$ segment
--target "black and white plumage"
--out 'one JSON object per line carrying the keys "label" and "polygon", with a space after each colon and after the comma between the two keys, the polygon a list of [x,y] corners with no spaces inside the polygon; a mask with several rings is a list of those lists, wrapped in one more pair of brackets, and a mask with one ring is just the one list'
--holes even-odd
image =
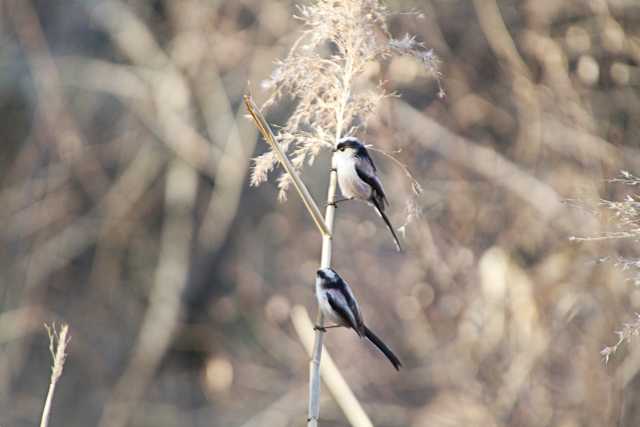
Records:
{"label": "black and white plumage", "polygon": [[337,326],[342,326],[353,329],[360,337],[365,337],[379,349],[388,359],[397,371],[402,365],[400,361],[387,345],[370,330],[365,325],[356,299],[349,285],[332,268],[325,268],[317,271],[316,280],[316,296],[321,310],[328,321],[333,323]]}
{"label": "black and white plumage", "polygon": [[341,192],[347,199],[360,199],[368,202],[373,206],[384,221],[392,234],[397,250],[402,251],[401,245],[393,227],[384,211],[388,201],[381,182],[376,173],[376,167],[365,146],[356,137],[346,137],[340,140],[335,150],[337,177]]}

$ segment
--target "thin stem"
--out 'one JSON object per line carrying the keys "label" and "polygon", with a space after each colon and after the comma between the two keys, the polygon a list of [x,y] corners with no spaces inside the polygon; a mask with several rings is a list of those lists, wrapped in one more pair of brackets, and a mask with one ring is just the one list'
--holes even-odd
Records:
{"label": "thin stem", "polygon": [[[314,347],[310,364],[308,427],[317,427],[319,415],[320,389],[320,367],[323,344],[324,332],[319,329],[315,331]],[[329,235],[323,235],[321,261],[320,268],[327,268],[331,266],[332,248],[332,237],[335,213],[335,197],[337,185],[336,158],[332,155],[327,198],[327,206],[325,212],[325,223],[329,230]],[[345,63],[342,84],[343,91],[339,106],[336,112],[335,145],[337,146],[343,132],[346,107],[350,97],[350,91],[353,74],[353,57],[345,51]],[[322,312],[318,310],[316,324],[322,328],[324,320]]]}
{"label": "thin stem", "polygon": [[329,182],[329,186],[327,196],[327,204],[325,212],[325,221],[330,233],[329,235],[323,235],[320,268],[327,268],[331,266],[332,252],[332,237],[335,215],[335,205],[333,205],[335,198],[337,183],[337,174],[335,170],[335,157],[332,156],[332,170],[330,171]]}
{"label": "thin stem", "polygon": [[[333,360],[326,348],[322,352],[322,358],[323,362],[320,369],[322,378],[324,383],[352,427],[372,427],[373,424]],[[316,347],[314,335],[312,331],[313,325],[306,309],[302,306],[294,306],[291,311],[291,318],[295,329],[306,351],[310,356]]]}
{"label": "thin stem", "polygon": [[[308,427],[317,427],[319,415],[320,389],[320,367],[323,344],[324,332],[319,328],[315,333],[314,346],[310,366],[309,398],[308,415]],[[332,248],[332,238],[335,214],[335,197],[337,186],[336,157],[332,155],[327,198],[327,206],[325,212],[325,223],[329,230],[329,234],[323,235],[321,259],[320,268],[327,268],[331,266]],[[336,113],[336,122],[335,145],[337,145],[342,133],[344,124],[344,114],[350,95],[353,66],[351,55],[346,55],[345,70],[343,76],[343,95]],[[322,328],[324,320],[322,312],[318,310],[316,324]]]}
{"label": "thin stem", "polygon": [[244,95],[245,104],[256,125],[264,138],[271,147],[277,158],[287,172],[291,176],[293,184],[303,201],[307,209],[321,233],[325,236],[330,236],[331,232],[325,221],[323,221],[320,211],[318,207],[304,183],[287,157],[278,144],[272,130],[264,117],[255,104],[250,95]]}
{"label": "thin stem", "polygon": [[[324,332],[321,330],[316,330],[315,333],[314,344],[312,356],[310,363],[309,386],[308,422],[307,427],[317,427],[319,415],[320,391],[320,366],[323,344]],[[321,325],[324,320],[322,312],[318,309],[316,324]]]}
{"label": "thin stem", "polygon": [[[308,412],[308,427],[316,427],[318,422],[319,414],[320,392],[320,367],[323,344],[324,332],[321,330],[315,330],[314,346],[310,363],[309,399]],[[332,237],[334,225],[335,213],[335,206],[331,204],[335,199],[337,184],[337,174],[335,170],[335,156],[332,156],[331,167],[327,197],[327,206],[325,212],[325,222],[331,234],[322,236],[321,268],[327,268],[331,266],[332,250]],[[320,326],[324,326],[324,318],[322,312],[318,310],[316,325]]]}
{"label": "thin stem", "polygon": [[[277,143],[272,131],[261,113],[249,95],[245,95],[244,100],[248,110],[264,138],[271,146],[278,159],[285,169],[291,176],[293,182],[308,210],[322,234],[322,250],[320,268],[330,267],[332,252],[332,236],[335,214],[335,208],[334,203],[337,184],[337,174],[335,170],[335,158],[332,157],[326,208],[324,221],[315,202],[288,159]],[[320,389],[320,366],[323,343],[323,330],[316,330],[313,353],[310,363],[310,371],[308,417],[308,427],[317,427],[319,415]],[[339,139],[342,127],[342,119],[348,98],[348,89],[346,89],[338,114],[338,124],[336,128],[336,144]],[[324,319],[321,311],[319,310],[316,325],[323,326]],[[350,78],[345,77],[344,83],[350,82]]]}
{"label": "thin stem", "polygon": [[49,388],[42,413],[40,427],[47,427],[49,422],[52,402],[58,380],[62,374],[66,357],[66,348],[70,338],[68,334],[68,325],[64,324],[58,332],[55,325],[51,327],[45,324],[49,336],[50,344],[50,351],[53,359],[52,372]]}

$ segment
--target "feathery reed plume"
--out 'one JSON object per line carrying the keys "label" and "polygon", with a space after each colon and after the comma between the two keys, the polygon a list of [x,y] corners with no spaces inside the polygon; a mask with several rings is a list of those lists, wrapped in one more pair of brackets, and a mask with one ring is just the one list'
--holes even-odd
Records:
{"label": "feathery reed plume", "polygon": [[[609,217],[615,229],[591,236],[571,236],[569,240],[578,241],[590,241],[620,239],[632,239],[636,241],[640,238],[640,201],[637,195],[627,194],[622,201],[601,199],[597,205],[610,214]],[[615,332],[618,338],[613,345],[604,347],[600,353],[606,365],[610,358],[624,342],[627,342],[640,335],[640,314],[636,313],[634,319],[630,322],[624,323],[621,329]],[[612,256],[606,256],[598,259],[598,262],[611,262],[616,267],[631,274],[630,278],[636,286],[640,285],[640,259],[634,257]],[[640,177],[624,170],[622,170],[619,177],[609,179],[608,183],[617,183],[632,187],[640,186]],[[595,210],[588,210],[598,217],[600,213]],[[582,204],[578,203],[577,207],[584,208]]]}
{"label": "feathery reed plume", "polygon": [[67,355],[66,350],[67,345],[70,339],[68,332],[69,328],[67,324],[62,325],[59,331],[56,328],[55,324],[51,326],[44,324],[49,336],[50,345],[49,346],[53,361],[50,383],[41,419],[40,427],[48,427],[52,401],[56,386],[59,379],[62,374]]}
{"label": "feathery reed plume", "polygon": [[294,185],[318,228],[323,235],[330,236],[331,234],[321,215],[318,207],[302,180],[299,177],[297,172],[287,157],[278,144],[272,131],[269,125],[249,95],[244,95],[245,104],[250,114],[255,122],[263,137],[269,144],[276,157],[293,181]]}
{"label": "feathery reed plume", "polygon": [[[287,57],[278,62],[269,79],[265,80],[261,87],[272,91],[264,106],[265,110],[284,97],[289,97],[297,102],[293,112],[278,134],[277,139],[284,152],[291,151],[291,162],[298,171],[307,163],[311,165],[322,148],[331,149],[343,134],[352,134],[365,126],[368,116],[375,111],[380,101],[389,95],[378,85],[363,85],[363,89],[355,90],[354,81],[371,62],[383,60],[394,54],[409,55],[419,60],[437,81],[440,88],[440,96],[444,95],[440,82],[439,62],[432,50],[428,50],[412,36],[406,35],[399,39],[392,38],[385,21],[391,12],[376,0],[342,1],[319,0],[307,6],[299,6],[297,17],[304,25],[302,33],[294,43]],[[274,152],[270,151],[254,159],[251,181],[251,185],[256,186],[267,180],[277,161]],[[283,173],[278,177],[279,199],[285,201],[287,191],[292,182],[289,174]]]}
{"label": "feathery reed plume", "polygon": [[[283,155],[272,150],[279,147],[284,155],[289,151],[294,172],[286,171],[278,177],[279,199],[284,201],[292,181],[306,164],[312,164],[322,148],[333,149],[344,135],[352,135],[366,126],[367,119],[376,109],[381,100],[388,96],[380,85],[355,84],[369,63],[386,59],[394,54],[410,55],[420,60],[439,83],[440,97],[444,95],[440,82],[437,57],[414,38],[406,34],[402,39],[394,39],[387,27],[388,9],[376,0],[348,0],[337,2],[330,0],[316,0],[309,5],[299,6],[296,18],[303,22],[303,31],[294,43],[287,57],[278,62],[269,79],[263,82],[262,88],[272,91],[262,109],[266,110],[284,97],[289,97],[296,103],[292,113],[276,137],[278,146],[255,159],[251,177],[251,185],[256,186],[267,180],[268,176]],[[308,427],[317,426],[319,415],[320,389],[320,366],[323,343],[323,332],[319,328],[316,332],[310,367]],[[334,204],[337,182],[335,157],[332,158],[324,223],[330,232],[323,235],[320,268],[331,267],[333,227],[335,214]],[[316,324],[323,325],[323,316],[319,310]]]}

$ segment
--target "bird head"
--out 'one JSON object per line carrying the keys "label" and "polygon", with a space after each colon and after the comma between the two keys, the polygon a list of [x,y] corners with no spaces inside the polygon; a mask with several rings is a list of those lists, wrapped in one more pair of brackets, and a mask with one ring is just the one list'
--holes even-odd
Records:
{"label": "bird head", "polygon": [[366,153],[366,148],[357,138],[353,137],[345,137],[340,140],[335,149],[336,154],[341,156],[352,157],[358,155],[362,153]]}
{"label": "bird head", "polygon": [[333,269],[329,268],[318,269],[316,276],[316,283],[324,287],[334,287],[340,280],[339,276]]}

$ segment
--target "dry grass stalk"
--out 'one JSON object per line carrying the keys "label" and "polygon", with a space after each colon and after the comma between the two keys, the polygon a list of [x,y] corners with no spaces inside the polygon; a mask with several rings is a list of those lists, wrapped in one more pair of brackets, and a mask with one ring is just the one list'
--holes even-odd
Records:
{"label": "dry grass stalk", "polygon": [[[306,163],[312,164],[322,148],[331,149],[340,137],[354,134],[365,127],[368,117],[375,112],[381,100],[389,96],[379,85],[362,84],[360,89],[356,90],[355,80],[360,77],[368,64],[387,59],[394,54],[412,56],[422,63],[428,72],[439,81],[438,60],[431,50],[425,50],[424,45],[408,34],[397,40],[390,34],[385,21],[391,13],[376,0],[347,1],[339,2],[320,0],[306,6],[299,6],[299,13],[296,17],[305,24],[302,33],[294,43],[287,57],[278,63],[270,78],[263,83],[263,87],[272,91],[264,106],[265,110],[286,96],[296,100],[296,105],[291,115],[277,135],[277,139],[285,153],[291,149],[292,165],[300,171]],[[267,180],[269,174],[277,164],[274,152],[268,152],[254,159],[251,184],[256,186]],[[279,199],[284,200],[292,179],[285,173],[278,177]]]}
{"label": "dry grass stalk", "polygon": [[52,371],[49,388],[46,399],[41,419],[40,427],[47,427],[49,422],[52,402],[58,380],[62,374],[67,354],[66,349],[70,338],[67,333],[69,328],[67,324],[62,325],[59,331],[56,328],[55,324],[51,326],[45,324],[49,338],[50,344],[49,348],[53,359]]}
{"label": "dry grass stalk", "polygon": [[[323,349],[323,356],[324,362],[320,370],[323,379],[332,395],[342,410],[351,425],[355,427],[369,427],[373,426],[371,421],[326,349]],[[312,332],[313,325],[306,309],[301,306],[294,306],[291,312],[291,316],[294,327],[307,352],[312,356],[316,348],[314,336]]]}
{"label": "dry grass stalk", "polygon": [[[320,393],[320,366],[323,346],[324,332],[319,329],[315,331],[314,345],[310,365],[310,369],[308,415],[308,427],[316,427],[319,417]],[[337,176],[335,160],[335,156],[332,156],[328,190],[327,195],[327,205],[325,215],[325,222],[331,232],[333,232],[336,207],[330,203],[334,201],[337,187]],[[320,268],[326,268],[331,266],[332,252],[332,235],[323,235]],[[316,321],[316,325],[324,325],[324,317],[322,311],[318,310]]]}
{"label": "dry grass stalk", "polygon": [[324,221],[318,207],[304,183],[301,179],[286,155],[280,147],[270,127],[262,114],[249,95],[245,95],[244,100],[247,108],[251,116],[255,122],[263,137],[269,144],[276,157],[290,176],[293,183],[319,230],[324,235],[330,237],[331,233]]}
{"label": "dry grass stalk", "polygon": [[[271,144],[273,150],[254,159],[251,183],[255,187],[266,180],[278,161],[282,161],[291,150],[291,169],[287,168],[278,178],[279,200],[286,200],[287,191],[292,182],[298,187],[295,179],[305,164],[311,164],[322,149],[333,149],[343,136],[355,134],[366,126],[367,119],[376,109],[381,100],[389,96],[379,85],[356,90],[356,81],[370,63],[386,59],[393,54],[414,56],[439,82],[438,61],[434,54],[413,37],[406,35],[400,39],[394,39],[387,27],[386,20],[390,12],[376,0],[351,0],[336,2],[329,0],[317,0],[310,5],[299,6],[297,18],[305,25],[302,34],[294,43],[287,57],[278,63],[270,78],[262,86],[272,91],[263,108],[267,109],[285,96],[296,100],[296,105],[291,115]],[[323,333],[319,330],[315,334],[310,370],[308,426],[317,427],[319,415],[320,389],[320,366],[323,344]],[[335,200],[337,177],[334,158],[332,158],[324,223],[329,232],[323,235],[320,268],[331,267],[333,227],[336,208],[331,203]],[[323,315],[319,312],[316,324],[323,325]],[[269,125],[262,125],[263,136]]]}

